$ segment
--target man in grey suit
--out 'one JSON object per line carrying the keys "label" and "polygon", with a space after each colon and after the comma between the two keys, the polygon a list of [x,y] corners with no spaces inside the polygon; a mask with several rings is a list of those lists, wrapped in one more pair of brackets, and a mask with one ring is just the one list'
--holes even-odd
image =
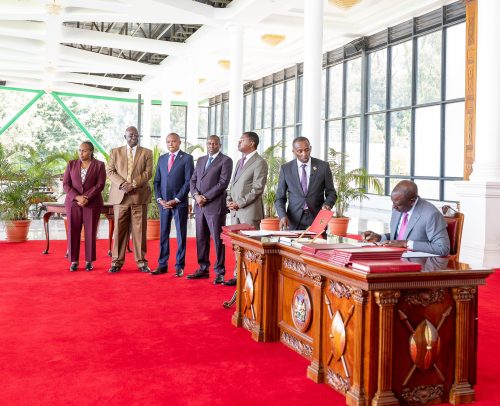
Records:
{"label": "man in grey suit", "polygon": [[207,140],[207,149],[208,155],[199,158],[190,181],[190,192],[195,200],[194,209],[195,214],[197,254],[199,269],[187,276],[187,279],[201,279],[209,277],[210,262],[209,258],[210,248],[210,235],[214,241],[216,260],[214,267],[215,277],[213,284],[220,284],[224,283],[225,265],[225,248],[220,236],[222,231],[222,227],[225,223],[228,210],[226,206],[226,190],[230,182],[233,164],[232,159],[220,152],[221,143],[218,135],[210,135]]}
{"label": "man in grey suit", "polygon": [[[238,150],[242,153],[242,157],[237,163],[231,182],[230,193],[228,197],[227,207],[230,211],[231,219],[231,224],[245,223],[254,226],[256,229],[260,229],[260,221],[264,216],[264,208],[262,197],[267,180],[268,168],[267,162],[258,154],[257,149],[259,142],[259,136],[254,132],[244,132],[241,137],[238,143]],[[236,284],[236,279],[234,278],[224,282],[224,285],[233,286]]]}
{"label": "man in grey suit", "polygon": [[404,247],[416,251],[425,252],[442,256],[448,255],[450,251],[450,243],[446,223],[441,213],[435,206],[418,196],[418,187],[414,182],[407,180],[403,180],[396,185],[391,194],[391,198],[393,205],[390,228],[390,233],[380,235],[371,231],[364,231],[363,236],[366,241],[373,242],[382,241],[382,245],[398,247]]}
{"label": "man in grey suit", "polygon": [[337,197],[333,182],[332,173],[328,163],[319,159],[311,158],[311,148],[309,140],[305,137],[296,137],[291,144],[295,159],[281,166],[276,196],[275,206],[280,220],[280,229],[303,230],[310,226],[320,209],[331,210]]}

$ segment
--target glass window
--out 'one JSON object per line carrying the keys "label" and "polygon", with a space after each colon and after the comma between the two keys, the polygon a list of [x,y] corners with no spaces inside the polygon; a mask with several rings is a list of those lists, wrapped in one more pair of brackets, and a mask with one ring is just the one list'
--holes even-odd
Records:
{"label": "glass window", "polygon": [[222,104],[222,129],[221,134],[226,136],[229,132],[229,104],[230,103],[226,102]]}
{"label": "glass window", "polygon": [[290,80],[285,82],[286,90],[286,97],[285,106],[286,110],[285,115],[285,125],[291,125],[295,124],[295,80]]}
{"label": "glass window", "polygon": [[222,123],[220,115],[221,105],[219,104],[218,103],[215,107],[215,125],[213,134],[219,135],[220,136],[222,134],[221,129]]}
{"label": "glass window", "polygon": [[411,117],[411,110],[403,110],[391,113],[391,128],[390,133],[391,137],[390,158],[390,175],[410,175],[410,169],[411,156],[410,141]]}
{"label": "glass window", "polygon": [[394,108],[411,105],[412,73],[412,41],[406,41],[406,42],[396,45],[391,48],[391,107]]}
{"label": "glass window", "polygon": [[283,83],[276,85],[274,89],[275,93],[274,102],[274,127],[279,127],[283,126]]}
{"label": "glass window", "polygon": [[254,129],[261,129],[262,127],[262,90],[255,92],[255,120]]}
{"label": "glass window", "polygon": [[369,76],[368,83],[369,81],[368,98],[368,111],[378,111],[386,109],[386,90],[387,50],[383,49],[379,51],[371,53],[368,56]]}
{"label": "glass window", "polygon": [[321,85],[321,118],[324,119],[325,117],[325,112],[326,92],[326,70],[322,68]]}
{"label": "glass window", "polygon": [[459,201],[456,188],[455,183],[454,181],[445,181],[444,184],[444,200],[449,201]]}
{"label": "glass window", "polygon": [[267,87],[269,88],[264,89],[264,121],[263,128],[267,128],[271,127],[272,123],[273,98],[273,88],[271,87]]}
{"label": "glass window", "polygon": [[209,109],[205,107],[200,107],[198,110],[199,114],[198,125],[198,139],[202,139],[204,140],[207,138],[208,134],[207,135],[208,127],[208,113]]}
{"label": "glass window", "polygon": [[340,152],[342,151],[342,120],[337,120],[333,121],[328,121],[328,148],[333,148],[335,151]]}
{"label": "glass window", "polygon": [[345,140],[346,144],[345,151],[348,156],[348,161],[346,165],[346,170],[350,170],[361,167],[360,156],[360,117],[354,118],[346,119],[345,124],[346,137]]}
{"label": "glass window", "polygon": [[186,126],[187,106],[171,106],[171,128],[172,132],[176,132],[180,135],[182,142],[186,143],[185,142]]}
{"label": "glass window", "polygon": [[303,94],[302,90],[303,82],[303,78],[304,77],[300,76],[297,81],[297,88],[298,96],[296,99],[297,103],[298,101],[298,106],[296,106],[297,116],[297,121],[298,123],[302,123],[302,98]]}
{"label": "glass window", "polygon": [[295,139],[294,128],[292,127],[287,127],[286,129],[285,127],[284,142],[284,156],[287,161],[292,160],[294,157],[292,150],[292,144],[294,137]]}
{"label": "glass window", "polygon": [[215,134],[216,118],[216,110],[215,106],[211,106],[210,109],[210,126],[209,133],[211,134]]}
{"label": "glass window", "polygon": [[260,139],[259,146],[259,151],[262,152],[264,151],[272,145],[272,132],[270,128],[262,130],[259,134]]}
{"label": "glass window", "polygon": [[426,103],[441,100],[441,38],[442,34],[440,30],[432,33],[419,37],[417,41],[417,57],[418,61],[417,66],[417,103]]}
{"label": "glass window", "polygon": [[386,140],[386,130],[385,113],[381,114],[371,115],[368,118],[368,170],[370,174],[385,174],[386,154],[385,150]]}
{"label": "glass window", "polygon": [[249,94],[245,96],[244,101],[245,106],[244,107],[245,116],[244,121],[244,129],[245,131],[249,131],[253,128],[251,127],[252,109],[252,94]]}
{"label": "glass window", "polygon": [[465,23],[463,23],[447,28],[446,37],[446,99],[463,98],[465,95],[465,68],[466,54],[465,56],[466,47],[465,46],[466,42]]}
{"label": "glass window", "polygon": [[329,101],[328,116],[329,118],[340,117],[342,116],[342,109],[343,97],[342,93],[343,83],[343,64],[339,64],[329,68]]}
{"label": "glass window", "polygon": [[440,153],[441,149],[440,134],[440,105],[433,106],[415,109],[415,176],[440,176]]}
{"label": "glass window", "polygon": [[358,58],[347,62],[346,104],[346,115],[360,114],[361,100],[361,58]]}
{"label": "glass window", "polygon": [[439,200],[439,180],[427,180],[419,179],[414,181],[418,184],[418,192],[421,197],[425,199]]}
{"label": "glass window", "polygon": [[464,171],[464,102],[446,104],[445,110],[445,143],[444,147],[445,155],[445,171],[444,175],[447,177],[463,177]]}

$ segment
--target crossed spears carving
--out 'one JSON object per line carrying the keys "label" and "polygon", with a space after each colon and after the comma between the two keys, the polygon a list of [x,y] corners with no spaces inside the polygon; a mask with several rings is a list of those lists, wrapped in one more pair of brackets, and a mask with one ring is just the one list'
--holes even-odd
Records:
{"label": "crossed spears carving", "polygon": [[[426,337],[426,354],[424,357],[426,364],[432,362],[434,370],[441,381],[444,382],[445,378],[433,359],[432,360],[432,355],[433,343],[431,342],[432,338],[432,331],[427,331],[428,327],[426,325],[425,339]],[[417,333],[410,323],[406,314],[402,311],[398,309],[398,313],[400,318],[413,337]],[[450,306],[441,316],[441,318],[436,328],[436,333],[438,333],[445,320],[451,313],[452,307]],[[412,359],[414,363],[412,367],[406,377],[403,383],[403,386],[408,385],[407,384],[417,368],[416,361],[412,355]],[[428,369],[430,365],[424,365],[424,370]],[[412,345],[410,342],[410,353],[412,353]],[[431,324],[428,320],[427,322],[432,326],[432,322]]]}
{"label": "crossed spears carving", "polygon": [[243,291],[245,299],[245,305],[243,311],[244,315],[249,307],[252,314],[252,319],[254,320],[256,319],[255,312],[253,305],[254,295],[254,284],[257,277],[258,269],[256,269],[254,277],[248,270],[245,262],[242,260],[242,268],[244,272],[245,276],[245,280],[244,287]]}
{"label": "crossed spears carving", "polygon": [[[346,320],[343,321],[341,314],[338,310],[334,316],[331,306],[331,301],[325,293],[325,302],[327,306],[328,312],[332,321],[329,337],[333,343],[332,343],[329,357],[327,361],[327,365],[329,365],[334,357],[338,362],[339,358],[341,360],[346,377],[349,378],[350,374],[344,357],[345,347],[345,342],[346,328],[354,312],[354,304],[349,308]],[[335,334],[336,330],[335,329],[335,319],[339,320],[342,326],[343,331],[339,332],[341,336],[337,337]],[[335,343],[338,338],[341,349],[340,347],[340,354],[335,354]]]}

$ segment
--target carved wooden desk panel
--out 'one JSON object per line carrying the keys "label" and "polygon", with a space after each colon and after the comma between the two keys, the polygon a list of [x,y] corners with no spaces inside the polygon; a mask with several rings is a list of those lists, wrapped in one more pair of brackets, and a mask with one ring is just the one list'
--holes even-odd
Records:
{"label": "carved wooden desk panel", "polygon": [[367,274],[343,267],[338,267],[302,253],[297,249],[279,244],[271,238],[249,238],[236,234],[229,233],[237,254],[238,278],[238,294],[237,309],[233,316],[233,324],[247,328],[256,341],[280,341],[311,361],[306,375],[316,382],[324,382],[346,396],[346,403],[350,405],[392,405],[412,403],[436,403],[448,401],[455,404],[472,402],[474,398],[473,386],[476,382],[477,323],[477,289],[493,271],[484,269],[472,270],[465,264],[457,263],[441,258],[427,260],[422,272],[378,274]]}

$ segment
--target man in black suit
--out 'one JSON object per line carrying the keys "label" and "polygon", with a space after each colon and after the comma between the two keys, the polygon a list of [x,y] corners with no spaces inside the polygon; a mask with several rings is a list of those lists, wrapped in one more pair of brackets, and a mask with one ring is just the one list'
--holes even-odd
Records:
{"label": "man in black suit", "polygon": [[200,279],[209,277],[210,262],[209,258],[210,248],[210,235],[214,241],[216,256],[216,261],[214,268],[216,276],[213,283],[220,284],[224,283],[225,267],[225,247],[221,239],[222,226],[225,225],[226,216],[228,211],[226,205],[226,190],[230,182],[233,164],[232,159],[220,152],[221,143],[218,135],[210,135],[207,140],[207,149],[208,155],[199,158],[190,181],[190,191],[195,200],[194,210],[195,214],[197,252],[199,269],[187,276],[187,279]]}
{"label": "man in black suit", "polygon": [[151,275],[163,274],[167,272],[170,250],[169,243],[172,218],[175,222],[178,246],[175,267],[177,277],[183,276],[185,264],[187,229],[189,184],[193,171],[194,165],[192,156],[180,150],[181,140],[179,135],[171,132],[167,137],[166,142],[169,153],[162,155],[159,159],[157,169],[154,180],[155,196],[160,207],[160,252],[158,262],[158,267]]}
{"label": "man in black suit", "polygon": [[311,148],[309,140],[305,137],[298,137],[293,140],[292,147],[295,159],[281,166],[276,196],[275,206],[280,220],[280,229],[303,230],[310,226],[320,209],[331,210],[336,200],[336,193],[333,183],[332,173],[327,162],[311,157]]}

